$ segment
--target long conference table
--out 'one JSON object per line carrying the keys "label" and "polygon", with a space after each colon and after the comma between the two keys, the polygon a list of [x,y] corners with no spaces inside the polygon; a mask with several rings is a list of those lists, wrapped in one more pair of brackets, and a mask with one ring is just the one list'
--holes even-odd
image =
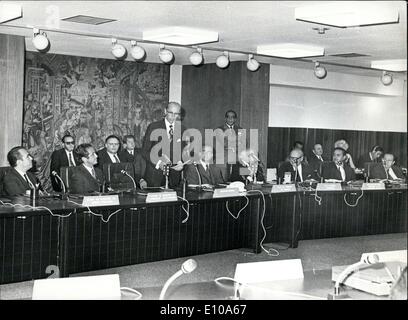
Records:
{"label": "long conference table", "polygon": [[[75,273],[182,257],[248,247],[256,253],[262,252],[262,243],[286,243],[293,248],[297,247],[299,240],[407,232],[407,187],[405,183],[383,190],[366,190],[362,193],[357,187],[345,186],[336,191],[316,191],[298,186],[295,191],[271,193],[272,185],[255,186],[258,191],[248,191],[246,195],[224,198],[214,198],[211,191],[188,190],[185,196],[189,204],[182,200],[168,202],[146,203],[146,196],[129,192],[118,193],[119,205],[89,207],[93,213],[81,205],[83,199],[70,197],[70,201],[48,197],[38,199],[36,210],[24,206],[31,203],[28,197],[0,197],[1,202],[23,205],[12,207],[0,204],[0,284],[52,277],[65,277]],[[47,207],[52,213],[45,209],[39,206]]]}

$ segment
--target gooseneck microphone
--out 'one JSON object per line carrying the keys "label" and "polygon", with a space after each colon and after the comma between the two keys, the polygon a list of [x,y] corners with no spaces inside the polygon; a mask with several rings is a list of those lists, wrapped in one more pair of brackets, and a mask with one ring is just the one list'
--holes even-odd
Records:
{"label": "gooseneck microphone", "polygon": [[64,182],[60,176],[58,175],[56,171],[52,171],[51,174],[60,181],[60,183],[62,187],[62,194],[60,194],[59,198],[62,200],[66,200],[67,198],[66,191],[66,187]]}
{"label": "gooseneck microphone", "polygon": [[199,182],[199,187],[201,190],[202,186],[202,181],[201,176],[198,169],[198,164],[195,160],[194,163],[193,163],[198,176]]}
{"label": "gooseneck microphone", "polygon": [[128,173],[126,170],[121,170],[121,173],[125,175],[131,179],[133,183],[134,189],[135,191],[137,188],[137,186],[135,181],[133,177],[129,174]]}
{"label": "gooseneck microphone", "polygon": [[179,277],[184,274],[187,274],[193,272],[197,267],[197,262],[193,259],[188,259],[182,264],[181,269],[168,279],[162,289],[160,295],[159,300],[163,300],[166,292],[171,283],[173,282]]}
{"label": "gooseneck microphone", "polygon": [[379,258],[377,254],[368,254],[370,255],[363,256],[360,261],[349,266],[346,269],[341,272],[336,281],[334,288],[334,294],[328,296],[334,299],[340,296],[340,284],[342,284],[345,279],[353,272],[357,270],[361,267],[367,265],[379,263]]}

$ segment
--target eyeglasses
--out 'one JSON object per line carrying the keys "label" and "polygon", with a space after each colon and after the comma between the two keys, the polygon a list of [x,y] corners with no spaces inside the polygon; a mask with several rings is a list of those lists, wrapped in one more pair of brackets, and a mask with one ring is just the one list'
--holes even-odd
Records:
{"label": "eyeglasses", "polygon": [[289,157],[290,160],[297,160],[302,158],[302,156],[300,157]]}
{"label": "eyeglasses", "polygon": [[167,111],[167,114],[178,116],[182,115],[180,114],[182,113],[176,113]]}
{"label": "eyeglasses", "polygon": [[69,145],[73,145],[76,143],[73,141],[68,141],[63,143],[65,143],[65,144]]}
{"label": "eyeglasses", "polygon": [[119,145],[119,143],[107,143],[108,145],[113,146]]}

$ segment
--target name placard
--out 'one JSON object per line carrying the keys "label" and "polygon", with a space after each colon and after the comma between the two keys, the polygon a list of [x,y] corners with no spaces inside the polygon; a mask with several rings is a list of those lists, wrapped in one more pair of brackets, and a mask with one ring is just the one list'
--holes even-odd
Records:
{"label": "name placard", "polygon": [[318,183],[316,189],[318,191],[341,191],[342,189],[341,184],[339,183]]}
{"label": "name placard", "polygon": [[213,194],[213,198],[232,197],[234,197],[241,196],[241,195],[238,188],[221,188],[219,189],[215,189]]}
{"label": "name placard", "polygon": [[165,192],[160,192],[148,193],[146,199],[146,203],[164,202],[177,201],[177,195],[176,191],[167,191]]}
{"label": "name placard", "polygon": [[281,185],[273,185],[272,188],[271,193],[277,193],[292,192],[297,192],[295,184],[283,184]]}
{"label": "name placard", "polygon": [[118,195],[104,195],[100,196],[84,196],[82,204],[84,206],[89,206],[87,207],[96,206],[115,206],[120,204]]}
{"label": "name placard", "polygon": [[377,182],[379,183],[363,183],[361,189],[364,190],[384,190],[385,188],[385,184],[381,182]]}

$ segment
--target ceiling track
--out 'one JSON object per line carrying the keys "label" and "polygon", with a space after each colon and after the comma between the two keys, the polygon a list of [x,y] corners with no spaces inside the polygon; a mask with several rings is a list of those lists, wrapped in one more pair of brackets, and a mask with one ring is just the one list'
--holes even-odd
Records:
{"label": "ceiling track", "polygon": [[[266,55],[255,53],[257,52],[243,51],[234,49],[210,47],[201,45],[183,45],[139,39],[131,36],[127,36],[110,34],[104,34],[89,32],[84,32],[66,29],[59,29],[36,26],[24,26],[5,24],[0,24],[0,27],[17,28],[31,30],[36,28],[42,31],[50,32],[73,35],[88,37],[108,39],[114,39],[126,41],[135,41],[139,43],[155,44],[158,45],[162,44],[167,46],[185,48],[196,49],[198,46],[204,50],[213,51],[234,53],[246,55],[252,54],[255,56],[290,61],[296,61],[310,64],[314,66],[314,61],[318,61],[320,56],[314,58],[312,57],[308,57],[309,59],[303,58],[288,58]],[[339,63],[319,61],[321,64],[356,69],[376,71],[383,72],[383,70],[368,67],[351,65]],[[404,74],[407,71],[392,71],[392,73]],[[313,59],[312,61],[308,60]]]}

